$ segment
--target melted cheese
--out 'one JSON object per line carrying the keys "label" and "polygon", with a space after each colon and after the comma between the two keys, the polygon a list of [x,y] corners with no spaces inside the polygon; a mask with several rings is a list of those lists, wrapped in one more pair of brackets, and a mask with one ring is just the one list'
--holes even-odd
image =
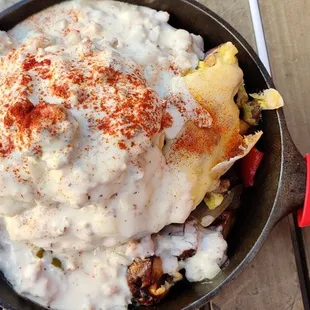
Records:
{"label": "melted cheese", "polygon": [[211,114],[212,118],[212,126],[205,128],[201,128],[191,121],[186,123],[179,134],[177,138],[169,140],[164,149],[164,153],[169,162],[173,163],[176,170],[185,172],[195,185],[192,190],[192,195],[195,207],[201,202],[206,193],[215,189],[218,184],[219,179],[232,165],[237,160],[245,156],[258,140],[262,133],[260,132],[251,137],[243,138],[239,133],[239,109],[233,100],[243,79],[243,74],[238,64],[236,56],[237,50],[232,43],[226,43],[216,49],[205,58],[204,64],[200,64],[198,69],[191,72],[184,77],[185,83],[190,92],[199,104]]}

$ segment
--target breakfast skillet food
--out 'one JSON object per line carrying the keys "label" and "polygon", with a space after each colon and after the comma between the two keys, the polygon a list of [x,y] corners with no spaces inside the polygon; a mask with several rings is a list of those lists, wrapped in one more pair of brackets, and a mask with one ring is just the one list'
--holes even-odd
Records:
{"label": "breakfast skillet food", "polygon": [[[125,309],[131,302],[148,305],[158,302],[167,294],[171,286],[185,275],[189,282],[215,278],[225,260],[226,243],[221,232],[227,227],[219,216],[228,207],[232,192],[236,192],[229,179],[223,176],[237,160],[243,158],[241,173],[245,185],[251,185],[262,155],[254,146],[262,133],[255,130],[261,116],[261,110],[278,108],[284,104],[280,95],[272,89],[248,97],[243,84],[243,75],[236,58],[237,49],[229,42],[205,54],[201,37],[171,27],[168,23],[169,14],[141,7],[108,1],[70,1],[48,9],[26,20],[7,33],[0,32],[1,154],[1,268],[18,293],[52,309]],[[197,208],[202,200],[206,202]]]}

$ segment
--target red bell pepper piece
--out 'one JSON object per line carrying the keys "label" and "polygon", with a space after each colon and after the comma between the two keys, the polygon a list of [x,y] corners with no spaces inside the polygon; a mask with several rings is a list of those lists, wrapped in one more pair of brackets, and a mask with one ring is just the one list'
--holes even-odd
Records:
{"label": "red bell pepper piece", "polygon": [[254,181],[255,175],[264,155],[265,154],[259,151],[258,151],[256,147],[253,147],[249,153],[242,159],[241,160],[241,175],[245,187],[250,187],[254,185]]}

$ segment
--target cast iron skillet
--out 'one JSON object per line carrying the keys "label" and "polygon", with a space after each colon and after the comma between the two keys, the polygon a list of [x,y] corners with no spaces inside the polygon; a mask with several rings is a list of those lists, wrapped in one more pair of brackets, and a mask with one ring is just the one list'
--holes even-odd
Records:
{"label": "cast iron skillet", "polygon": [[[155,307],[143,307],[143,309],[167,309],[171,310],[190,309],[196,309],[204,304],[221,289],[234,279],[251,261],[274,226],[286,215],[295,210],[303,204],[305,190],[306,166],[303,158],[294,145],[291,139],[285,123],[283,111],[269,111],[264,113],[262,127],[264,134],[259,146],[265,153],[265,157],[257,176],[255,186],[245,193],[241,207],[238,212],[237,220],[228,240],[229,248],[228,254],[230,262],[218,276],[210,283],[202,283],[191,284],[184,282],[176,286],[165,301]],[[230,26],[215,14],[203,6],[192,0],[128,0],[127,2],[150,7],[155,9],[168,11],[171,15],[170,23],[177,28],[183,28],[189,31],[202,36],[205,42],[205,50],[215,47],[224,42],[231,41],[236,45],[239,51],[238,58],[245,75],[247,91],[254,92],[270,87],[274,87],[273,82],[256,54],[246,41]],[[0,14],[0,30],[8,30],[29,16],[53,4],[61,2],[61,0],[24,0]],[[44,309],[17,295],[3,277],[0,277],[0,305],[7,309],[26,310],[31,309],[36,310]]]}

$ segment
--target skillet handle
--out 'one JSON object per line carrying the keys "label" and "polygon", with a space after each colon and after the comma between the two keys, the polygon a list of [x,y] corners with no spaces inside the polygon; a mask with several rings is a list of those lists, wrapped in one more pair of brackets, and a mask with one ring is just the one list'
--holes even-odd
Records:
{"label": "skillet handle", "polygon": [[[282,173],[279,193],[277,201],[277,211],[273,222],[276,223],[284,217],[291,213],[300,209],[304,205],[306,189],[306,175],[307,169],[305,160],[293,142],[288,130],[285,120],[283,110],[280,110],[279,113],[282,114],[281,121],[283,144],[282,152],[283,158],[283,169]],[[307,210],[310,210],[308,207]]]}
{"label": "skillet handle", "polygon": [[299,227],[303,227],[310,226],[310,154],[306,154],[307,173],[306,185],[306,189],[304,205],[303,209],[298,210],[298,223]]}

